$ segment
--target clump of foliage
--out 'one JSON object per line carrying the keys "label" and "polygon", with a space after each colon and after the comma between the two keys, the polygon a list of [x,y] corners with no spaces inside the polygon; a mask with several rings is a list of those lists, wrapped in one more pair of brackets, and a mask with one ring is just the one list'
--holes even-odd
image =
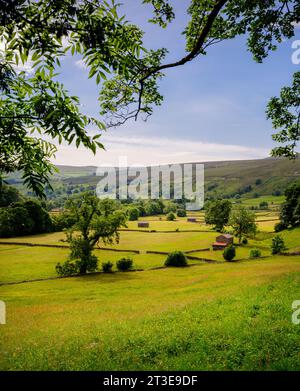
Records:
{"label": "clump of foliage", "polygon": [[48,212],[39,201],[31,200],[25,200],[27,201],[13,203],[4,208],[0,208],[0,237],[7,237],[20,236],[50,232],[53,230],[52,222]]}
{"label": "clump of foliage", "polygon": [[173,212],[169,212],[171,213],[168,213],[167,218],[168,221],[174,221],[176,218],[175,214]]}
{"label": "clump of foliage", "polygon": [[280,232],[286,229],[287,228],[285,224],[281,222],[279,222],[275,224],[274,229],[275,232]]}
{"label": "clump of foliage", "polygon": [[286,189],[285,194],[286,200],[282,207],[280,215],[280,221],[281,225],[280,228],[296,227],[300,225],[300,183],[294,183]]}
{"label": "clump of foliage", "polygon": [[243,236],[247,236],[255,234],[257,230],[257,226],[255,222],[255,214],[252,212],[241,206],[239,206],[234,210],[232,211],[230,215],[229,224],[233,229],[234,235],[238,237],[239,241],[240,244]]}
{"label": "clump of foliage", "polygon": [[163,209],[163,213],[166,214],[170,213],[171,212],[175,213],[177,209],[177,204],[170,200],[166,200],[168,201],[164,201],[165,207]]}
{"label": "clump of foliage", "polygon": [[300,73],[299,71],[294,74],[292,85],[287,87],[282,88],[281,92],[279,97],[273,97],[268,104],[267,113],[267,117],[272,120],[273,128],[280,131],[272,136],[273,140],[281,144],[282,145],[273,149],[273,156],[286,156],[292,158],[296,158],[296,152],[295,150],[300,139],[300,129],[299,112],[300,98],[299,94],[300,88]]}
{"label": "clump of foliage", "polygon": [[119,271],[127,271],[132,269],[133,265],[133,260],[130,258],[122,258],[116,262],[116,266]]}
{"label": "clump of foliage", "polygon": [[184,209],[178,209],[177,212],[177,216],[180,217],[186,217],[186,210]]}
{"label": "clump of foliage", "polygon": [[139,216],[140,216],[139,209],[137,208],[129,208],[128,211],[128,220],[130,221],[134,221],[138,220]]}
{"label": "clump of foliage", "polygon": [[102,265],[102,271],[105,273],[110,273],[112,272],[113,264],[112,262],[108,261],[107,262],[103,262]]}
{"label": "clump of foliage", "polygon": [[231,245],[231,246],[226,247],[224,250],[223,254],[223,258],[227,261],[231,261],[235,258],[236,254],[236,250],[234,246]]}
{"label": "clump of foliage", "polygon": [[76,219],[75,215],[66,210],[66,211],[56,214],[52,216],[51,217],[54,232],[55,231],[62,231],[66,229],[70,229],[76,223]]}
{"label": "clump of foliage", "polygon": [[269,206],[268,202],[264,201],[262,201],[261,203],[260,201],[259,208],[262,210],[267,210]]}
{"label": "clump of foliage", "polygon": [[176,267],[180,267],[187,266],[187,261],[186,257],[184,253],[180,251],[176,251],[169,254],[164,264],[165,266],[169,267],[171,266]]}
{"label": "clump of foliage", "polygon": [[77,275],[78,273],[78,268],[77,264],[73,261],[69,259],[68,260],[62,263],[63,264],[59,263],[56,266],[56,271],[59,276],[64,277],[68,276]]}
{"label": "clump of foliage", "polygon": [[100,240],[104,243],[110,243],[118,242],[119,238],[118,230],[121,226],[125,226],[126,220],[126,214],[116,208],[116,204],[113,200],[107,199],[100,200],[95,196],[85,193],[79,197],[70,199],[67,205],[68,212],[75,217],[75,224],[66,232],[67,236],[67,240],[70,244],[70,251],[69,260],[75,263],[77,273],[82,274],[96,270],[98,265],[98,260],[96,256],[92,254],[93,248]]}
{"label": "clump of foliage", "polygon": [[241,243],[244,245],[247,245],[248,243],[248,239],[245,237],[244,238],[243,236],[242,241]]}
{"label": "clump of foliage", "polygon": [[214,229],[218,231],[223,231],[224,227],[228,224],[230,212],[231,212],[232,205],[230,201],[228,200],[216,200],[208,203],[205,215],[205,220],[206,224],[210,224],[214,225]]}
{"label": "clump of foliage", "polygon": [[285,245],[284,239],[279,235],[276,235],[272,240],[271,250],[273,255],[282,253],[283,252],[287,249]]}
{"label": "clump of foliage", "polygon": [[24,199],[17,189],[12,186],[8,186],[2,183],[2,185],[0,182],[0,207],[6,207],[14,203],[24,201]]}
{"label": "clump of foliage", "polygon": [[261,251],[259,249],[255,248],[253,249],[251,249],[250,252],[250,258],[257,258],[261,257]]}

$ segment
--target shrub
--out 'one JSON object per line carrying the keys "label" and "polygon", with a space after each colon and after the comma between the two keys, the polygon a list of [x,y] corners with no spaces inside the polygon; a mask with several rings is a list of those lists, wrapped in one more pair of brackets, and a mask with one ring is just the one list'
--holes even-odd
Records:
{"label": "shrub", "polygon": [[175,214],[173,212],[169,212],[171,213],[168,213],[167,218],[168,221],[174,221],[176,218]]}
{"label": "shrub", "polygon": [[105,273],[111,273],[112,271],[113,263],[112,263],[109,261],[102,263],[102,271]]}
{"label": "shrub", "polygon": [[253,249],[251,249],[250,254],[250,258],[256,258],[261,257],[261,251],[259,249],[255,248]]}
{"label": "shrub", "polygon": [[59,276],[63,277],[68,276],[75,275],[79,273],[78,264],[77,266],[76,262],[69,260],[68,260],[63,263],[64,264],[58,263],[56,266],[56,271]]}
{"label": "shrub", "polygon": [[119,260],[118,260],[116,264],[118,270],[121,271],[126,271],[132,269],[133,265],[133,260],[130,258],[123,258]]}
{"label": "shrub", "polygon": [[230,247],[226,247],[223,253],[223,258],[227,261],[231,261],[235,258],[236,254],[236,251],[234,246],[228,246]]}
{"label": "shrub", "polygon": [[187,260],[185,255],[180,251],[176,251],[169,254],[165,262],[165,266],[169,267],[170,266],[178,267],[187,266]]}
{"label": "shrub", "polygon": [[282,252],[287,249],[286,248],[285,243],[283,239],[280,235],[276,235],[272,240],[271,251],[272,249],[272,254],[278,254]]}
{"label": "shrub", "polygon": [[128,217],[129,221],[134,221],[138,220],[139,216],[140,216],[139,209],[137,208],[130,208],[128,211]]}
{"label": "shrub", "polygon": [[242,237],[242,243],[243,245],[247,245],[248,244],[248,240],[245,236],[243,239]]}
{"label": "shrub", "polygon": [[268,209],[269,206],[268,203],[269,202],[263,201],[261,203],[260,201],[259,208],[262,209]]}
{"label": "shrub", "polygon": [[281,222],[279,222],[275,224],[274,228],[275,232],[280,232],[286,229],[287,228],[285,224]]}
{"label": "shrub", "polygon": [[186,211],[183,209],[178,209],[177,212],[177,216],[180,217],[186,217]]}

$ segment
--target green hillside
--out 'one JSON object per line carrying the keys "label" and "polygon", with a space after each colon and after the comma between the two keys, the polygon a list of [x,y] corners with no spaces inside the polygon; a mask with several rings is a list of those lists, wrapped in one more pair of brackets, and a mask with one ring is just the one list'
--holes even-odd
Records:
{"label": "green hillside", "polygon": [[[286,187],[293,181],[299,180],[300,176],[300,159],[299,157],[293,161],[287,159],[271,158],[252,160],[209,162],[204,163],[205,167],[205,194],[206,198],[217,197],[226,197],[231,198],[235,197],[248,198],[252,198],[269,195],[278,196],[282,195]],[[59,172],[54,174],[51,181],[54,188],[54,192],[49,189],[47,193],[49,199],[57,198],[66,195],[94,189],[99,180],[96,174],[96,166],[90,166],[81,167],[73,166],[57,166]],[[23,192],[32,195],[23,186],[20,173],[16,174],[8,178],[8,182],[17,187]]]}

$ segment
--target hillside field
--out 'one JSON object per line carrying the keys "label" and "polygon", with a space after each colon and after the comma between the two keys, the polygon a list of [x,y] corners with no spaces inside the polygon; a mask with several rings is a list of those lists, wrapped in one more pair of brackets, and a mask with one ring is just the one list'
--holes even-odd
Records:
{"label": "hillside field", "polygon": [[[300,299],[300,256],[271,256],[270,246],[273,235],[274,216],[269,216],[268,227],[261,226],[260,220],[265,220],[265,213],[258,213],[257,219],[261,232],[246,245],[237,247],[237,262],[224,262],[221,252],[209,250],[192,253],[199,260],[188,260],[189,266],[184,268],[162,268],[166,255],[160,254],[148,254],[147,251],[172,251],[176,249],[186,251],[210,247],[217,234],[212,228],[203,224],[199,213],[199,223],[187,223],[185,218],[172,223],[162,220],[158,217],[149,218],[151,228],[157,232],[136,232],[136,222],[131,222],[128,231],[120,231],[120,243],[113,246],[111,251],[94,249],[101,262],[109,260],[114,263],[122,257],[133,257],[135,271],[108,274],[98,273],[79,277],[57,278],[54,265],[67,257],[68,249],[24,245],[28,243],[66,246],[63,233],[57,233],[7,239],[0,239],[0,285],[1,299],[7,303],[7,324],[1,327],[0,342],[1,346],[0,369],[5,370],[209,370],[300,370],[300,326],[291,323],[292,301]],[[290,251],[300,248],[300,229],[286,230],[282,234]],[[260,248],[265,257],[257,260],[249,259],[250,248]],[[3,242],[14,242],[19,244],[3,244]],[[128,250],[138,250],[138,255]],[[216,263],[206,263],[206,259]]]}

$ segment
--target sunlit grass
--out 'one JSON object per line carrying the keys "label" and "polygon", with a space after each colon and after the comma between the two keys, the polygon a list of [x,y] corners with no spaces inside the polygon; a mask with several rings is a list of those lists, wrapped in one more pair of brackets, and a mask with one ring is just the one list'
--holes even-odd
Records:
{"label": "sunlit grass", "polygon": [[1,297],[7,304],[7,325],[1,328],[1,346],[0,369],[72,369],[76,370],[123,369],[299,369],[299,353],[300,328],[291,324],[291,302],[300,297],[300,257],[274,257],[268,259],[238,263],[225,263],[217,265],[203,265],[180,269],[173,268],[135,273],[123,273],[71,278],[0,287]]}

